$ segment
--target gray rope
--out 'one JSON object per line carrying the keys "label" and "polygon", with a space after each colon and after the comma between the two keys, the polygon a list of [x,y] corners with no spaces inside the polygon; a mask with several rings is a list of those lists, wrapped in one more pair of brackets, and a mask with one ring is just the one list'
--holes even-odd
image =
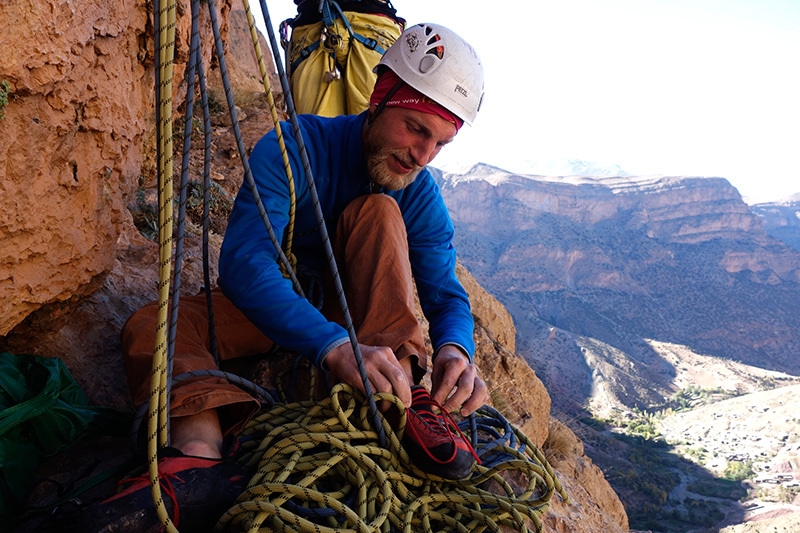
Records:
{"label": "gray rope", "polygon": [[332,248],[316,188],[311,167],[290,89],[287,76],[283,66],[267,6],[265,0],[259,0],[269,38],[274,60],[280,79],[291,124],[298,148],[319,226],[321,237],[339,301],[343,314],[346,328],[355,357],[373,419],[373,425],[377,433],[381,446],[387,446],[387,440],[370,384],[368,378],[344,292],[341,279]]}
{"label": "gray rope", "polygon": [[205,79],[202,67],[200,64],[199,72],[201,84],[201,94],[204,110],[204,165],[203,184],[204,188],[203,205],[203,268],[204,284],[209,324],[209,348],[218,367],[219,365],[218,341],[215,324],[215,315],[212,298],[212,288],[210,276],[209,257],[210,210],[211,196],[211,180],[210,176],[211,152],[211,133],[210,114],[208,108],[208,98]]}
{"label": "gray rope", "polygon": [[215,43],[215,49],[219,64],[225,94],[239,154],[244,168],[245,178],[263,222],[281,262],[292,281],[295,292],[299,295],[304,296],[303,290],[293,271],[291,264],[281,247],[281,242],[275,233],[262,202],[251,171],[246,150],[243,141],[233,98],[224,52],[214,0],[207,0]]}

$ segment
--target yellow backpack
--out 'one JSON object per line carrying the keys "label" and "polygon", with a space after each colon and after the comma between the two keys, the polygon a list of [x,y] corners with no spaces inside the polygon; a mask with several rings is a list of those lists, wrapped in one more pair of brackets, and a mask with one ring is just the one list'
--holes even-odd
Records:
{"label": "yellow backpack", "polygon": [[[294,104],[298,113],[310,113],[325,116],[360,113],[368,107],[368,101],[376,80],[373,70],[387,48],[397,40],[404,29],[405,21],[399,17],[388,0],[298,0],[298,17],[282,22],[281,34],[287,57],[286,61]],[[291,38],[287,37],[291,26]]]}

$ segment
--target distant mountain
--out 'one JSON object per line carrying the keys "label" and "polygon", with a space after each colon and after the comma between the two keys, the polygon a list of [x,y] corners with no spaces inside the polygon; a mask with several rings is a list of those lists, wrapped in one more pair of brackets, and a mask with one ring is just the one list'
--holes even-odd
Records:
{"label": "distant mountain", "polygon": [[539,161],[527,160],[508,170],[529,175],[560,176],[584,176],[607,177],[624,177],[631,176],[631,174],[623,170],[619,165],[603,163],[578,159],[566,159],[555,161]]}
{"label": "distant mountain", "polygon": [[578,407],[605,386],[628,407],[656,405],[675,391],[680,363],[665,356],[664,346],[678,346],[693,353],[736,361],[762,369],[800,375],[800,252],[767,233],[761,218],[752,212],[725,178],[664,177],[545,177],[514,174],[488,165],[477,165],[464,174],[436,173],[456,228],[456,244],[461,261],[513,314],[518,330],[518,350],[526,356],[548,386],[556,406],[560,399]]}
{"label": "distant mountain", "polygon": [[768,234],[782,241],[796,250],[800,251],[800,193],[788,200],[783,202],[763,203],[750,206],[750,210],[762,219],[764,227]]}

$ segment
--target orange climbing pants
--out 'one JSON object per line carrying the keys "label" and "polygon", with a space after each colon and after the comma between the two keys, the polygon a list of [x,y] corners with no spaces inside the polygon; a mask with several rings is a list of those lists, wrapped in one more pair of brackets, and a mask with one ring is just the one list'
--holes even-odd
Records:
{"label": "orange climbing pants", "polygon": [[[420,326],[415,314],[414,286],[409,259],[405,226],[396,201],[387,195],[375,194],[357,198],[345,210],[339,220],[334,240],[335,251],[350,312],[359,342],[366,345],[391,347],[399,359],[410,356],[417,356],[420,375],[424,375],[427,364],[427,354]],[[210,409],[217,409],[225,432],[237,432],[260,407],[251,395],[222,378],[201,377],[171,387],[170,416],[188,416]],[[133,314],[122,329],[122,347],[129,388],[137,406],[147,402],[150,394],[151,370],[157,322],[158,302],[151,302]],[[210,332],[205,294],[181,298],[174,350],[173,376],[194,370],[217,368],[210,350]],[[212,293],[219,360],[267,353],[275,344],[246,318],[217,288]],[[328,319],[342,323],[341,314],[331,283],[326,283],[324,313]]]}

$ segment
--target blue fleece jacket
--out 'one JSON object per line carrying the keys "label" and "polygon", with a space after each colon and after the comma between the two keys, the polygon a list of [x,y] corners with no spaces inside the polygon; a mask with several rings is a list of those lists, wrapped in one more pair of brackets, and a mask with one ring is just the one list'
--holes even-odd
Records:
{"label": "blue fleece jacket", "polygon": [[[220,258],[220,285],[225,295],[266,335],[281,346],[299,352],[319,366],[328,352],[349,339],[344,328],[328,320],[307,300],[294,292],[291,281],[281,275],[276,254],[246,182],[238,193],[225,235]],[[384,191],[397,201],[407,228],[410,260],[423,311],[430,324],[429,334],[435,351],[447,343],[459,346],[472,358],[474,352],[473,329],[474,325],[466,292],[455,276],[456,253],[452,244],[453,227],[438,187],[426,168],[411,185],[400,191]],[[362,149],[361,133],[366,114],[328,118],[300,114],[299,120],[327,227],[333,236],[339,215],[355,197],[370,193],[370,181]],[[276,235],[282,237],[288,222],[290,197],[284,164],[275,134],[273,130],[257,143],[249,160],[257,188]],[[327,265],[312,201],[291,126],[285,122],[282,126],[296,187],[296,215],[293,250],[302,268],[322,273]]]}

